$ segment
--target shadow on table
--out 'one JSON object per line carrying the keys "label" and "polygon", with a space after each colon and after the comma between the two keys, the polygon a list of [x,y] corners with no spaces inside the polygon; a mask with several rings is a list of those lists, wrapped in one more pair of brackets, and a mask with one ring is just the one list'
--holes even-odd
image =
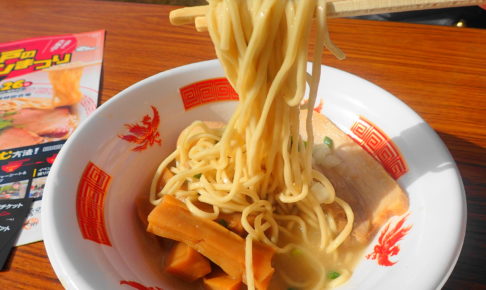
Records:
{"label": "shadow on table", "polygon": [[439,134],[448,147],[457,163],[465,187],[467,206],[467,223],[465,239],[461,254],[455,267],[449,279],[442,289],[486,289],[486,210],[486,148],[477,145],[471,142],[446,133],[439,132]]}
{"label": "shadow on table", "polygon": [[[458,261],[451,275],[443,289],[486,289],[486,171],[486,148],[480,146],[462,138],[442,132],[436,132],[445,144],[457,165],[465,188],[467,208],[467,221],[465,241]],[[420,144],[421,152],[413,153],[414,163],[410,170],[401,180],[406,184],[412,184],[425,174],[454,168],[453,162],[444,162],[437,147],[440,143],[429,144],[431,128],[426,124],[422,123],[407,130],[398,137],[392,139],[394,143],[403,148],[412,144]]]}

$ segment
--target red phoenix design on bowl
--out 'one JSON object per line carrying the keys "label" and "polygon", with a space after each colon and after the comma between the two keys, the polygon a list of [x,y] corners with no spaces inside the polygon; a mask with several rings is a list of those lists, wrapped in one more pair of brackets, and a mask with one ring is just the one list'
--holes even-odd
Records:
{"label": "red phoenix design on bowl", "polygon": [[365,256],[367,259],[376,260],[379,265],[384,266],[391,266],[397,263],[390,260],[390,256],[396,256],[399,252],[401,248],[397,244],[410,230],[412,226],[411,225],[403,227],[408,215],[408,214],[401,218],[398,222],[392,225],[392,223],[388,223],[381,233],[377,245],[375,245],[373,252]]}
{"label": "red phoenix design on bowl", "polygon": [[131,143],[134,143],[138,145],[130,150],[135,151],[142,151],[146,150],[149,146],[153,146],[155,144],[161,144],[160,133],[158,132],[158,128],[160,121],[158,110],[153,106],[151,106],[153,113],[153,118],[146,114],[139,123],[131,124],[125,124],[125,125],[129,132],[129,134],[123,135],[119,135],[120,138]]}

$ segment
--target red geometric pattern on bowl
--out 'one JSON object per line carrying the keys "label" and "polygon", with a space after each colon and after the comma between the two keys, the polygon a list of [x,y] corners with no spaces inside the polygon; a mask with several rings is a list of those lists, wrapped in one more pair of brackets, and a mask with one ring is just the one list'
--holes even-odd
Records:
{"label": "red geometric pattern on bowl", "polygon": [[77,219],[83,238],[105,245],[111,246],[106,230],[104,220],[104,202],[106,193],[108,190],[111,180],[111,176],[98,167],[90,161],[85,168],[80,180],[78,187],[76,203]]}
{"label": "red geometric pattern on bowl", "polygon": [[361,116],[352,126],[350,130],[355,135],[350,135],[353,140],[369,153],[378,161],[379,161],[388,173],[395,179],[397,179],[403,175],[408,171],[408,167],[398,148],[388,136],[376,126],[364,117]]}
{"label": "red geometric pattern on bowl", "polygon": [[190,109],[207,103],[219,101],[238,100],[238,95],[229,82],[226,78],[215,78],[213,79],[209,79],[193,83],[180,88],[179,90],[184,105],[185,111]]}

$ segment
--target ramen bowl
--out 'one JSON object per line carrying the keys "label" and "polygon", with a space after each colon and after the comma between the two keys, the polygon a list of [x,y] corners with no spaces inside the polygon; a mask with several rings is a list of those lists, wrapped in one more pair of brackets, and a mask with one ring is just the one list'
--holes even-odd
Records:
{"label": "ramen bowl", "polygon": [[[42,226],[48,256],[61,283],[68,289],[125,289],[141,287],[160,287],[155,289],[187,289],[187,285],[162,271],[162,252],[157,241],[146,233],[136,213],[135,200],[141,196],[148,196],[148,189],[156,167],[174,148],[179,133],[194,120],[227,121],[236,107],[238,97],[226,80],[218,62],[214,60],[180,67],[154,75],[124,90],[97,109],[72,135],[62,149],[50,172],[43,197]],[[427,123],[402,102],[384,90],[361,78],[330,67],[324,67],[316,110],[326,115],[341,129],[375,157],[406,191],[410,200],[410,208],[405,216],[394,218],[382,228],[365,251],[352,277],[341,289],[439,289],[447,279],[457,260],[464,237],[466,218],[465,196],[460,176],[453,160],[446,147]],[[385,241],[390,231],[402,233],[400,238],[390,244]]]}

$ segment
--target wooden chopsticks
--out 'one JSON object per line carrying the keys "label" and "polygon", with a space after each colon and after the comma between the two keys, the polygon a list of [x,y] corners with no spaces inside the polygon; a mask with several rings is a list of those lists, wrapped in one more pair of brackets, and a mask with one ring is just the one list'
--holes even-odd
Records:
{"label": "wooden chopsticks", "polygon": [[[446,8],[453,7],[470,6],[486,4],[486,0],[328,0],[327,6],[328,17],[334,18],[386,13],[420,10]],[[207,31],[207,21],[205,16],[208,9],[207,5],[203,6],[199,6],[187,7],[174,10],[169,14],[170,22],[174,25],[182,25],[194,23],[197,31]]]}
{"label": "wooden chopsticks", "polygon": [[387,13],[410,11],[445,8],[478,5],[486,3],[486,0],[348,0],[346,1],[338,1],[330,3],[328,16],[333,17],[345,17],[365,15]]}

